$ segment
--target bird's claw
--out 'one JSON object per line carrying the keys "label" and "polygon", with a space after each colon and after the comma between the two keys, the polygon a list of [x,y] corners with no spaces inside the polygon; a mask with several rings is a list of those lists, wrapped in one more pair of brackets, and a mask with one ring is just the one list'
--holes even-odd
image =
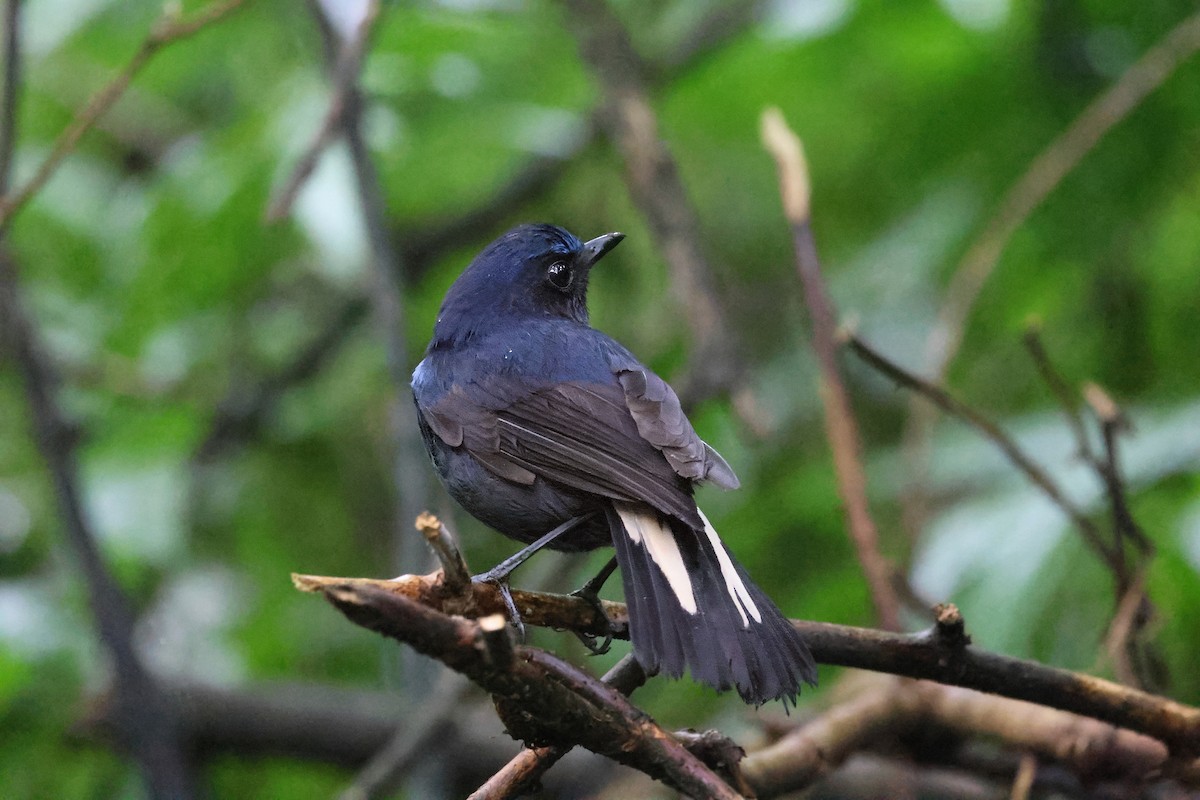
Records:
{"label": "bird's claw", "polygon": [[490,572],[472,577],[472,581],[478,583],[490,583],[496,587],[500,595],[506,610],[507,616],[516,631],[519,641],[524,642],[525,638],[525,628],[522,618],[513,598],[507,579],[497,579],[490,577]]}
{"label": "bird's claw", "polygon": [[[592,655],[602,655],[608,652],[613,641],[612,622],[604,610],[598,594],[589,584],[571,593],[570,596],[579,598],[587,602],[594,610],[608,630],[603,637],[581,631],[572,631],[590,653]],[[601,639],[600,645],[596,642]]]}

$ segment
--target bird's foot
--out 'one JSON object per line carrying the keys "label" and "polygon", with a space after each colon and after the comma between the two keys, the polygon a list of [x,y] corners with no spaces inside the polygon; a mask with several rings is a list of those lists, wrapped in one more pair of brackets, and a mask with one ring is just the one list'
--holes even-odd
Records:
{"label": "bird's foot", "polygon": [[579,589],[571,593],[571,596],[585,600],[595,611],[598,618],[602,620],[607,631],[603,637],[580,631],[572,631],[592,655],[601,655],[609,651],[613,638],[613,623],[606,613],[598,594],[600,589],[616,567],[616,561],[614,557],[598,574]]}
{"label": "bird's foot", "polygon": [[494,569],[471,577],[473,583],[489,583],[496,586],[506,610],[506,615],[516,630],[519,642],[525,642],[525,628],[522,618],[513,598],[506,574],[499,578],[492,576]]}

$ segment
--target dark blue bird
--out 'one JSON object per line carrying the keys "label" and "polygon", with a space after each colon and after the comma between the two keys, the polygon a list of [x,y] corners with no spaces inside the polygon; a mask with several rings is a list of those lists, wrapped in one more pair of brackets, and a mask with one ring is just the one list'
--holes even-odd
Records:
{"label": "dark blue bird", "polygon": [[783,615],[732,556],[693,499],[693,486],[706,481],[730,490],[739,486],[733,470],[692,428],[674,391],[615,340],[589,326],[585,295],[592,266],[624,237],[613,232],[584,243],[562,228],[542,224],[516,227],[483,249],[447,292],[424,360],[416,367],[412,384],[422,432],[433,463],[450,494],[475,517],[509,537],[529,544],[572,519],[576,523],[547,546],[575,552],[613,544],[623,581],[635,657],[648,670],[679,678],[686,668],[695,679],[719,690],[736,688],[743,699],[756,705],[773,699],[794,700],[802,681],[815,684],[816,668],[807,647]]}

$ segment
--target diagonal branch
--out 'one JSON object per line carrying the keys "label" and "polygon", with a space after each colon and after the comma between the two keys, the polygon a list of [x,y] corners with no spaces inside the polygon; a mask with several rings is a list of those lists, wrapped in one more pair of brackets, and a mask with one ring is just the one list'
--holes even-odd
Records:
{"label": "diagonal branch", "polygon": [[[956,265],[938,318],[925,340],[926,373],[933,382],[941,379],[958,352],[969,315],[986,282],[995,269],[1011,237],[1113,127],[1120,123],[1200,48],[1200,12],[1195,12],[1180,22],[1139,59],[1109,89],[1093,101],[1029,165],[1023,174],[1011,185],[993,216]],[[924,523],[926,500],[922,486],[930,463],[929,441],[938,416],[937,408],[913,403],[902,439],[912,488],[905,504],[905,516],[913,533]]]}
{"label": "diagonal branch", "polygon": [[33,176],[19,189],[0,198],[0,230],[6,230],[12,219],[49,180],[87,132],[121,97],[141,70],[166,46],[190,37],[239,8],[246,0],[218,0],[189,16],[181,16],[177,6],[170,5],[153,27],[129,62],[105,87],[95,94],[60,135],[50,153],[40,165]]}
{"label": "diagonal branch", "polygon": [[672,288],[680,295],[697,354],[681,394],[690,404],[730,387],[742,370],[736,355],[735,336],[726,323],[724,311],[717,298],[712,266],[701,248],[701,225],[681,179],[676,161],[659,133],[657,116],[651,101],[650,65],[636,52],[623,25],[603,0],[563,0],[582,57],[600,85],[603,101],[600,119],[624,159],[627,189],[651,230],[670,271]]}
{"label": "diagonal branch", "polygon": [[1127,585],[1129,577],[1125,563],[1104,539],[1097,527],[1073,501],[1069,499],[1043,469],[1010,437],[991,420],[956,398],[942,387],[906,371],[874,349],[854,333],[847,331],[843,334],[845,343],[865,362],[892,380],[924,397],[942,410],[962,420],[995,444],[1010,462],[1068,516],[1079,530],[1085,541],[1110,569],[1117,580],[1119,587]]}
{"label": "diagonal branch", "polygon": [[326,585],[321,589],[328,600],[354,623],[407,643],[421,653],[438,659],[493,694],[505,725],[512,735],[534,744],[563,743],[581,746],[639,770],[690,796],[734,800],[740,796],[683,747],[681,743],[612,688],[538,648],[511,646],[498,650],[480,622],[448,616],[391,592],[361,582]]}
{"label": "diagonal branch", "polygon": [[[357,81],[370,37],[380,12],[380,0],[370,0],[351,37],[345,40],[332,58],[331,73],[332,93],[325,117],[307,148],[303,152],[289,176],[270,204],[265,216],[266,222],[273,223],[282,220],[289,214],[299,192],[314,170],[327,147],[345,130],[349,115],[358,114]],[[329,29],[318,0],[312,0],[311,11],[320,18],[327,49],[332,49],[332,43],[336,38]]]}
{"label": "diagonal branch", "polygon": [[1049,195],[1115,125],[1123,120],[1186,61],[1200,49],[1200,12],[1195,12],[1182,21],[1131,66],[1111,88],[1093,101],[1071,124],[1032,161],[1026,171],[1008,190],[997,211],[956,267],[939,319],[927,338],[926,361],[929,374],[940,377],[957,352],[966,320],[975,301],[1012,236]]}
{"label": "diagonal branch", "polygon": [[114,714],[118,736],[139,764],[151,796],[158,798],[187,798],[195,795],[194,777],[178,732],[174,715],[134,648],[134,615],[129,601],[106,566],[85,508],[80,480],[77,447],[81,432],[66,416],[58,400],[58,381],[21,301],[15,267],[8,253],[0,252],[0,324],[23,381],[36,444],[49,470],[67,542],[79,564],[100,641],[113,659],[115,698]]}
{"label": "diagonal branch", "polygon": [[869,509],[865,473],[861,459],[861,441],[848,394],[839,372],[836,357],[836,313],[824,282],[810,223],[810,190],[807,167],[800,142],[776,108],[762,114],[762,134],[764,145],[777,161],[785,214],[792,228],[798,273],[810,315],[813,333],[812,342],[821,375],[819,390],[824,408],[826,433],[830,443],[840,496],[846,511],[848,528],[864,573],[881,627],[899,631],[899,601],[891,579],[893,570],[880,553],[877,530]]}

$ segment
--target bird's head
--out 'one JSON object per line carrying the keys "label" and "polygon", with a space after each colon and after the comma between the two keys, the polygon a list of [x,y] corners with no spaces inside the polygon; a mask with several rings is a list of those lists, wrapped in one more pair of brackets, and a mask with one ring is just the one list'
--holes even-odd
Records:
{"label": "bird's head", "polygon": [[520,319],[559,317],[587,323],[586,291],[591,267],[624,238],[622,233],[608,233],[586,242],[561,228],[546,224],[528,224],[514,228],[491,243],[475,258],[450,288],[441,308],[435,332],[435,342],[461,338],[472,330],[477,322],[499,316]]}

